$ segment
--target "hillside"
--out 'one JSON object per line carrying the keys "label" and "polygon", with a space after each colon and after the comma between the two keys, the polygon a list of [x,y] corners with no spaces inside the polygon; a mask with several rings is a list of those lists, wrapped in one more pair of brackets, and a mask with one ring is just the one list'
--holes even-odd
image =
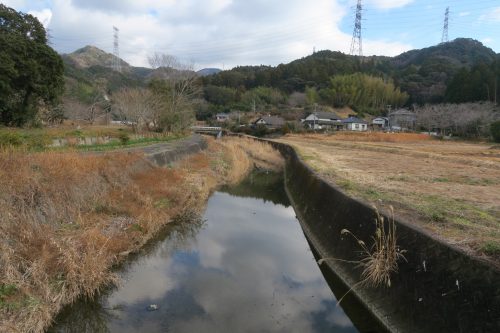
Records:
{"label": "hillside", "polygon": [[456,73],[463,68],[469,68],[482,63],[491,63],[498,56],[493,51],[477,41],[470,39],[460,38],[453,41],[422,49],[409,51],[395,57],[387,57],[377,56],[363,57],[361,61],[356,57],[333,51],[321,51],[287,64],[282,64],[275,67],[260,66],[252,67],[237,67],[230,71],[225,71],[204,79],[206,84],[236,88],[243,86],[247,89],[262,85],[278,88],[284,92],[303,91],[306,86],[322,88],[328,85],[331,76],[360,72],[392,79],[404,91],[410,94],[409,103],[441,102],[444,98],[447,85]]}

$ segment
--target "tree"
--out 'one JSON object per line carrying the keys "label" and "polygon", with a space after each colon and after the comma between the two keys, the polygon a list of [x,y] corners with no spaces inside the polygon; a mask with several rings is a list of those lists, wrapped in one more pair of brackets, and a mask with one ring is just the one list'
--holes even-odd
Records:
{"label": "tree", "polygon": [[162,102],[163,107],[159,116],[159,120],[157,125],[159,129],[165,132],[182,131],[189,127],[194,120],[194,101],[201,91],[199,78],[193,70],[193,65],[183,63],[173,56],[156,53],[148,58],[151,67],[155,69],[154,76],[150,83],[150,89]]}
{"label": "tree", "polygon": [[145,129],[151,130],[157,128],[160,122],[162,113],[165,107],[161,98],[148,89],[142,88],[124,88],[112,95],[115,108],[122,120],[126,120],[131,122],[135,132]]}
{"label": "tree", "polygon": [[47,43],[46,32],[42,25],[34,16],[18,12],[0,3],[0,123],[10,126],[20,126],[34,120],[40,108],[56,107],[64,88],[63,71],[64,71],[62,59]]}

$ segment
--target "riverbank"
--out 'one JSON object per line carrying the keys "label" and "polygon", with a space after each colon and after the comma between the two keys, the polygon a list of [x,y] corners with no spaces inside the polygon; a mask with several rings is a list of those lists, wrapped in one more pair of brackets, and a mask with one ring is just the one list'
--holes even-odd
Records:
{"label": "riverbank", "polygon": [[389,205],[394,207],[396,215],[455,247],[459,247],[468,254],[500,264],[500,151],[485,143],[450,142],[435,140],[425,135],[412,134],[360,133],[340,133],[332,135],[289,135],[277,141],[289,144],[295,147],[302,159],[325,180],[341,189],[350,196],[389,210]]}
{"label": "riverbank", "polygon": [[208,149],[178,161],[171,167],[161,168],[148,161],[141,152],[120,152],[97,154],[60,153],[56,152],[26,153],[7,150],[0,153],[0,187],[5,190],[0,195],[0,208],[2,212],[0,234],[0,331],[19,332],[42,332],[62,306],[72,302],[80,296],[92,296],[104,285],[118,282],[110,268],[141,247],[175,216],[199,212],[211,192],[220,185],[239,182],[255,165],[267,168],[280,168],[283,163],[281,157],[267,145],[246,139],[228,138],[216,141],[208,139]]}
{"label": "riverbank", "polygon": [[[341,302],[362,304],[364,308],[375,316],[388,332],[497,332],[499,327],[497,314],[500,310],[498,293],[500,272],[492,262],[477,258],[446,242],[415,224],[414,221],[392,216],[391,212],[384,209],[377,210],[366,201],[353,196],[312,169],[290,144],[272,143],[286,158],[286,188],[304,232],[322,267],[335,276],[348,293],[337,294],[337,298],[345,296]],[[386,282],[379,284],[376,280],[368,279],[367,271],[384,273],[387,267],[389,275],[383,275]],[[396,262],[397,266],[393,267],[390,258],[398,254],[404,254]],[[386,223],[381,226],[381,215]]]}

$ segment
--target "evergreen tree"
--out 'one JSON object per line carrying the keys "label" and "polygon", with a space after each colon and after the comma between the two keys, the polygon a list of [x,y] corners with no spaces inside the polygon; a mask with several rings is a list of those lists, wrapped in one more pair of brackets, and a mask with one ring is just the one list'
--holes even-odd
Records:
{"label": "evergreen tree", "polygon": [[34,16],[18,12],[0,3],[0,123],[9,126],[21,126],[34,119],[41,107],[49,108],[54,107],[63,91],[64,87],[63,71],[64,71],[63,63],[60,57],[47,43],[46,31],[42,25]]}

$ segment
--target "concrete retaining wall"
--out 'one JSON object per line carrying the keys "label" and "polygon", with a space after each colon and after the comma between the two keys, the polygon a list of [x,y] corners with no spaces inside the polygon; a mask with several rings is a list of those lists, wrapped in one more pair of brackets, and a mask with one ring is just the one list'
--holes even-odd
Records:
{"label": "concrete retaining wall", "polygon": [[[399,262],[399,273],[392,275],[392,286],[388,288],[379,288],[355,287],[352,293],[387,329],[393,332],[500,332],[500,271],[491,265],[472,258],[402,221],[395,221],[397,226],[398,245],[408,252],[404,254],[408,262]],[[375,212],[370,206],[347,196],[342,191],[327,183],[304,163],[290,146],[272,142],[274,146],[282,152],[286,159],[286,186],[305,233],[311,244],[320,257],[331,257],[347,260],[359,260],[359,247],[351,237],[341,236],[341,229],[348,229],[369,245],[375,230]],[[359,281],[361,271],[352,264],[335,261],[329,261],[326,265],[334,274],[350,288]]]}
{"label": "concrete retaining wall", "polygon": [[195,134],[185,139],[159,144],[152,145],[144,148],[140,148],[146,155],[147,159],[159,166],[165,166],[174,162],[190,154],[196,153],[207,148],[207,144],[201,135],[197,135]]}

